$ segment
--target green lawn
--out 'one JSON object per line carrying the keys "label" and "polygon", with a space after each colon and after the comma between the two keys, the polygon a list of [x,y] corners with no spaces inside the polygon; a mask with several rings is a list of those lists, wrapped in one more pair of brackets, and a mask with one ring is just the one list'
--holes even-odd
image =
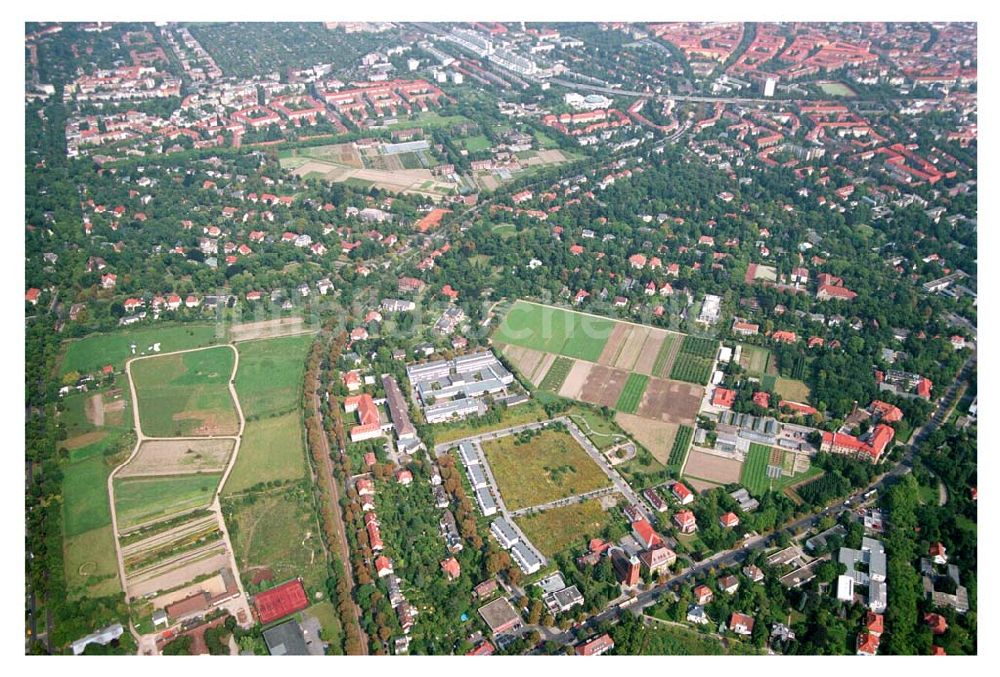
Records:
{"label": "green lawn", "polygon": [[554,393],[558,393],[562,385],[573,366],[574,360],[559,356],[553,363],[538,386],[539,390]]}
{"label": "green lawn", "polygon": [[430,129],[438,127],[448,127],[456,124],[471,121],[462,115],[447,116],[443,116],[434,111],[428,111],[419,113],[416,120],[412,120],[408,118],[400,119],[400,124],[413,125],[418,125],[426,129]]}
{"label": "green lawn", "polygon": [[577,404],[565,412],[599,450],[604,450],[626,440],[626,436],[619,431],[612,421],[595,411]]}
{"label": "green lawn", "polygon": [[581,503],[573,504],[514,519],[530,542],[545,556],[549,558],[573,545],[582,545],[588,542],[591,538],[599,536],[611,520],[611,515],[602,509],[599,500],[591,500]]}
{"label": "green lawn", "polygon": [[568,433],[551,429],[544,429],[526,443],[517,444],[518,436],[511,436],[485,442],[483,448],[505,503],[509,509],[516,510],[591,491],[609,485],[607,476]]}
{"label": "green lawn", "polygon": [[283,415],[247,422],[244,431],[236,462],[224,488],[225,495],[241,492],[259,483],[274,480],[297,480],[305,476],[305,456],[299,412],[293,411]]}
{"label": "green lawn", "polygon": [[202,473],[204,474],[170,476],[154,478],[132,478],[116,479],[114,488],[119,529],[123,529],[140,523],[162,518],[210,503],[221,477],[221,473]]}
{"label": "green lawn", "polygon": [[485,422],[479,417],[473,417],[457,422],[436,424],[434,432],[436,443],[447,442],[479,434],[485,432],[546,420],[548,416],[538,401],[532,399],[527,402],[502,410],[501,418],[494,422]]}
{"label": "green lawn", "polygon": [[121,590],[118,576],[116,555],[112,527],[108,524],[64,539],[64,569],[67,587],[70,598],[77,598],[82,596],[97,597],[112,595]]}
{"label": "green lawn", "polygon": [[64,533],[67,538],[110,524],[111,520],[109,501],[106,481],[111,469],[101,456],[95,456],[65,466],[62,488],[63,494],[63,511]]}
{"label": "green lawn", "polygon": [[518,232],[515,225],[507,223],[505,224],[500,224],[493,227],[492,230],[495,234],[505,239],[516,236]]}
{"label": "green lawn", "polygon": [[535,140],[540,148],[545,149],[559,148],[559,144],[552,138],[540,131],[534,131]]}
{"label": "green lawn", "polygon": [[774,386],[775,390],[782,398],[796,402],[804,403],[809,401],[810,394],[810,390],[807,384],[800,380],[778,377]]}
{"label": "green lawn", "polygon": [[461,142],[469,153],[487,150],[491,147],[491,142],[485,135],[476,135],[465,139]]}
{"label": "green lawn", "polygon": [[233,350],[227,346],[187,353],[159,356],[134,362],[131,370],[138,394],[140,419],[144,435],[157,437],[236,434],[239,420],[227,385],[232,374],[235,357]]}
{"label": "green lawn", "polygon": [[635,413],[648,383],[649,377],[638,373],[630,373],[616,405],[615,409],[628,413]]}
{"label": "green lawn", "polygon": [[496,333],[496,340],[503,343],[510,343],[546,352],[592,361],[597,360],[615,325],[614,320],[584,314],[553,307],[518,301],[510,309]]}
{"label": "green lawn", "polygon": [[240,362],[235,384],[244,416],[248,419],[285,413],[296,409],[300,404],[306,357],[315,337],[310,335],[244,342],[239,344]]}
{"label": "green lawn", "polygon": [[[789,486],[797,484],[822,474],[822,469],[817,466],[810,466],[808,470],[791,476],[782,476],[773,480],[767,477],[766,472],[771,453],[771,447],[752,442],[742,470],[740,481],[752,494],[759,497],[773,487],[773,491],[781,491]],[[780,465],[784,466],[787,453],[780,449],[782,457]]]}
{"label": "green lawn", "polygon": [[128,329],[108,334],[95,334],[81,339],[68,342],[60,367],[60,376],[72,370],[82,373],[93,372],[108,364],[112,364],[118,372],[122,370],[125,362],[132,354],[130,347],[133,342],[136,346],[136,355],[149,353],[153,344],[160,343],[160,352],[169,352],[209,345],[216,341],[216,325],[184,324]]}

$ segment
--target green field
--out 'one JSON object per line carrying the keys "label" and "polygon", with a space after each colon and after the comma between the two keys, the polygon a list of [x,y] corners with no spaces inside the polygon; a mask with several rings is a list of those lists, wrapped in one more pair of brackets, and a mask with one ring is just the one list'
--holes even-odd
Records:
{"label": "green field", "polygon": [[831,96],[848,97],[852,97],[856,96],[856,92],[847,85],[839,82],[822,82],[817,84],[818,88],[825,94]]}
{"label": "green field", "polygon": [[544,429],[525,443],[517,444],[518,436],[514,435],[484,442],[483,449],[506,505],[511,511],[543,504],[551,501],[588,492],[609,485],[609,480],[600,468],[568,433],[551,429]]}
{"label": "green field", "polygon": [[810,394],[810,390],[807,384],[800,380],[783,378],[778,377],[774,385],[774,389],[782,398],[796,402],[804,403],[809,401]]}
{"label": "green field", "polygon": [[552,138],[542,132],[536,130],[533,133],[538,146],[543,149],[551,149],[558,148],[559,144]]}
{"label": "green field", "polygon": [[770,352],[765,348],[745,344],[741,344],[741,353],[739,364],[745,369],[748,376],[757,378],[761,378],[765,374],[769,360]]}
{"label": "green field", "polygon": [[136,355],[147,353],[154,343],[160,343],[160,352],[170,352],[209,345],[216,340],[216,325],[185,324],[129,329],[109,334],[95,334],[85,338],[68,342],[60,367],[60,376],[72,371],[83,373],[93,372],[108,364],[113,365],[117,371],[122,371],[125,362],[132,354],[130,347],[133,342],[136,346]]}
{"label": "green field", "polygon": [[244,416],[248,419],[278,415],[294,410],[300,404],[306,357],[315,337],[311,335],[305,335],[263,340],[256,340],[238,344],[240,362],[235,385]]}
{"label": "green field", "polygon": [[302,428],[299,413],[294,411],[283,415],[247,422],[244,431],[236,462],[224,488],[224,495],[241,492],[259,483],[274,480],[298,480],[305,476],[305,452],[302,440]]}
{"label": "green field", "polygon": [[[434,111],[428,111],[422,112],[414,119],[406,118],[405,123],[408,125],[418,125],[426,129],[430,129],[440,127],[449,127],[453,125],[471,121],[463,115],[443,116]],[[403,124],[403,119],[400,123]]]}
{"label": "green field", "polygon": [[630,373],[615,407],[617,410],[629,413],[635,413],[648,383],[649,377],[645,375],[636,373]]}
{"label": "green field", "polygon": [[244,580],[250,582],[256,569],[267,567],[273,572],[273,581],[279,582],[301,575],[308,592],[323,590],[326,577],[326,562],[310,492],[300,487],[291,490],[283,489],[277,494],[258,494],[252,502],[226,501],[224,511],[239,569]]}
{"label": "green field", "polygon": [[497,341],[591,361],[597,360],[615,325],[613,320],[542,305],[518,301],[511,307],[495,335]]}
{"label": "green field", "polygon": [[685,425],[680,425],[677,430],[668,460],[668,465],[672,467],[681,468],[687,455],[693,435],[694,429]]}
{"label": "green field", "polygon": [[443,423],[435,425],[435,443],[447,442],[490,431],[547,420],[548,416],[536,398],[532,398],[527,402],[508,409],[502,409],[500,420],[484,422],[481,417],[472,417],[456,422]]}
{"label": "green field", "polygon": [[598,499],[551,509],[543,512],[516,518],[516,522],[528,539],[545,557],[549,558],[573,545],[584,545],[592,538],[600,535],[612,519],[610,513],[603,510]]}
{"label": "green field", "polygon": [[464,139],[461,143],[470,153],[488,150],[492,145],[489,139],[483,135],[477,135]]}
{"label": "green field", "polygon": [[95,597],[113,595],[121,590],[118,575],[116,554],[113,533],[109,518],[108,524],[65,539],[64,546],[64,569],[68,593],[72,600],[82,596]]}
{"label": "green field", "polygon": [[662,376],[672,349],[679,337],[679,334],[668,333],[665,337],[652,367],[652,374],[658,376]]}
{"label": "green field", "polygon": [[145,522],[163,518],[180,512],[210,504],[222,473],[201,473],[203,474],[168,476],[153,478],[128,478],[115,480],[114,487],[118,526],[122,529]]}
{"label": "green field", "polygon": [[137,391],[142,432],[146,435],[156,437],[236,434],[239,420],[227,385],[232,374],[235,357],[233,350],[226,346],[188,353],[159,356],[134,362],[131,371]]}
{"label": "green field", "polygon": [[62,484],[63,498],[63,513],[64,533],[67,538],[76,536],[111,523],[110,507],[107,491],[107,479],[111,469],[99,455],[66,466]]}
{"label": "green field", "polygon": [[495,234],[505,239],[513,237],[517,235],[517,229],[515,225],[507,223],[494,226],[492,230]]}
{"label": "green field", "polygon": [[[822,474],[822,469],[817,466],[812,466],[807,470],[792,476],[782,476],[773,480],[767,477],[766,472],[770,457],[772,448],[765,445],[752,443],[741,473],[740,483],[756,496],[761,496],[771,488],[775,491],[781,491],[786,488]],[[792,455],[778,449],[782,457],[779,466],[788,467],[786,458]]]}
{"label": "green field", "polygon": [[611,421],[595,411],[576,404],[565,413],[571,419],[599,450],[603,451],[627,440],[627,437],[620,432]]}
{"label": "green field", "polygon": [[554,393],[558,393],[562,385],[573,366],[574,360],[559,356],[552,364],[542,380],[538,387],[542,391]]}

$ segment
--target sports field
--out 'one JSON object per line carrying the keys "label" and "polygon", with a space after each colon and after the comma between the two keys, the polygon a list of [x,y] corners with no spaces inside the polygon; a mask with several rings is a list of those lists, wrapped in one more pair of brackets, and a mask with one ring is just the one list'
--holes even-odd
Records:
{"label": "sports field", "polygon": [[794,469],[793,459],[789,460],[791,453],[780,449],[753,443],[745,461],[740,481],[753,495],[760,496],[771,488],[775,491],[780,491],[789,486],[800,484],[821,474],[823,469],[814,466],[803,464],[796,469],[800,470],[791,476],[783,475],[772,480],[766,476],[766,469],[769,464],[780,466],[787,469]]}
{"label": "sports field", "polygon": [[306,357],[315,337],[311,335],[251,341],[239,344],[240,362],[235,384],[241,407],[247,419],[278,415],[294,410],[300,404]]}
{"label": "sports field", "polygon": [[596,362],[615,325],[613,320],[518,300],[507,314],[494,337],[496,341]]}
{"label": "sports field", "polygon": [[205,473],[193,475],[167,476],[156,478],[138,478],[114,479],[114,489],[119,530],[145,522],[163,518],[190,509],[210,504],[222,473]]}
{"label": "sports field", "polygon": [[233,350],[227,346],[193,352],[159,356],[133,362],[131,372],[136,386],[142,431],[146,436],[159,437],[203,435],[234,435],[238,428],[237,414],[227,385],[232,374],[235,357]]}
{"label": "sports field", "polygon": [[765,348],[745,344],[741,344],[741,354],[739,362],[740,366],[746,370],[748,376],[759,378],[764,375],[768,364],[770,352]]}
{"label": "sports field", "polygon": [[817,86],[821,89],[824,94],[832,96],[848,97],[852,97],[856,96],[856,92],[852,88],[845,84],[840,82],[818,82]]}
{"label": "sports field", "polygon": [[240,450],[231,474],[228,478],[223,493],[227,495],[244,491],[257,484],[273,480],[299,480],[305,475],[305,453],[302,441],[302,428],[298,411],[293,411],[283,415],[247,422],[244,429]]}
{"label": "sports field", "polygon": [[127,359],[133,356],[131,345],[136,344],[135,355],[152,354],[154,344],[159,343],[159,352],[168,352],[210,345],[215,339],[216,326],[212,325],[185,324],[127,329],[108,334],[95,334],[81,339],[68,342],[60,367],[60,376],[74,370],[82,374],[95,372],[107,364],[112,364],[119,373]]}
{"label": "sports field", "polygon": [[591,538],[599,536],[612,519],[610,513],[602,509],[600,499],[594,499],[516,518],[516,522],[527,538],[545,557],[549,558],[573,545],[584,546]]}
{"label": "sports field", "polygon": [[511,510],[517,510],[584,493],[610,485],[608,478],[569,433],[546,428],[523,443],[519,443],[519,435],[513,435],[483,443],[483,449],[506,505]]}
{"label": "sports field", "polygon": [[627,413],[633,413],[635,412],[644,393],[649,380],[648,376],[635,373],[631,373],[628,378],[616,404],[616,409]]}

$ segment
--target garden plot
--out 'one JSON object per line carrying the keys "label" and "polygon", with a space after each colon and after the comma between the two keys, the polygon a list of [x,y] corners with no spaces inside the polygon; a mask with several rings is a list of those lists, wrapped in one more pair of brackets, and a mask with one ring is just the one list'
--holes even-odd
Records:
{"label": "garden plot", "polygon": [[649,376],[654,376],[659,375],[654,373],[654,366],[665,340],[669,334],[665,331],[657,329],[650,329],[648,336],[633,366],[633,371]]}
{"label": "garden plot", "polygon": [[173,475],[207,472],[223,472],[236,441],[229,439],[194,439],[192,440],[147,440],[143,442],[134,458],[117,473],[116,478],[148,476]]}
{"label": "garden plot", "polygon": [[667,465],[678,428],[677,424],[652,419],[633,414],[618,412],[615,417],[615,421],[634,439],[648,450],[660,464]]}
{"label": "garden plot", "polygon": [[586,382],[577,399],[592,404],[614,408],[618,402],[625,384],[629,377],[628,372],[599,365],[593,365],[589,372]]}
{"label": "garden plot", "polygon": [[581,400],[581,395],[588,380],[592,369],[597,366],[591,363],[582,361],[575,361],[564,380],[559,391],[559,395],[570,399]]}
{"label": "garden plot", "polygon": [[636,412],[641,416],[675,424],[693,425],[697,415],[704,393],[704,389],[697,385],[664,379],[650,378],[643,397]]}
{"label": "garden plot", "polygon": [[617,322],[597,361],[599,365],[612,366],[615,362],[629,334],[630,325]]}
{"label": "garden plot", "polygon": [[743,464],[738,460],[707,453],[693,448],[688,454],[688,458],[683,470],[684,478],[693,477],[724,485],[739,482]]}

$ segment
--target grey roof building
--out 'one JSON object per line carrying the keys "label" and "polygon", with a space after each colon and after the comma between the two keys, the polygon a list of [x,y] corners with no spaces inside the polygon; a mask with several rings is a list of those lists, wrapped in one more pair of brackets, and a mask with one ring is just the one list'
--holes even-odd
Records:
{"label": "grey roof building", "polygon": [[297,621],[293,619],[264,631],[263,637],[271,656],[288,655],[310,655],[303,632]]}

